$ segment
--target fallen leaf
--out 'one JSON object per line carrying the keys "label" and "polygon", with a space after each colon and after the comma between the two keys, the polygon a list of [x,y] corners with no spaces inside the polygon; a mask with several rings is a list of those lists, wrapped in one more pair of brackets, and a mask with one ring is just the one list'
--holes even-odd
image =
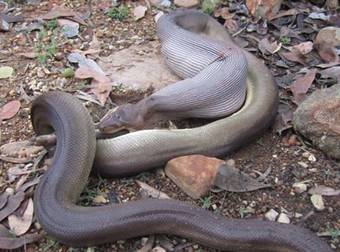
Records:
{"label": "fallen leaf", "polygon": [[18,142],[13,142],[7,143],[1,146],[0,149],[0,153],[3,155],[12,157],[25,158],[31,158],[28,160],[30,160],[44,149],[42,146],[37,146],[31,145],[30,141],[16,141]]}
{"label": "fallen leaf", "polygon": [[297,45],[294,45],[291,49],[291,51],[296,51],[303,55],[305,55],[311,52],[313,48],[313,42],[309,41],[305,42],[303,42]]}
{"label": "fallen leaf", "polygon": [[321,211],[325,209],[325,208],[322,196],[320,195],[315,194],[310,197],[312,198],[310,198],[313,205],[317,210]]}
{"label": "fallen leaf", "polygon": [[151,251],[154,245],[155,241],[155,235],[151,235],[148,239],[147,237],[147,241],[143,246],[143,247],[135,251],[138,252],[147,252]]}
{"label": "fallen leaf", "polygon": [[0,199],[0,211],[7,203],[8,199],[11,194],[6,191],[5,190],[2,194],[1,192]]}
{"label": "fallen leaf", "polygon": [[21,104],[19,100],[13,100],[4,105],[0,110],[0,120],[3,120],[10,119],[16,115],[19,110],[21,106]]}
{"label": "fallen leaf", "polygon": [[326,78],[331,78],[335,79],[335,83],[340,83],[340,66],[333,66],[335,67],[330,67],[330,68],[319,71],[320,75],[321,73],[321,78],[328,79]]}
{"label": "fallen leaf", "polygon": [[28,182],[27,182],[19,187],[17,191],[21,191],[24,192],[31,187],[35,185],[37,185],[40,180],[41,176],[40,176],[36,178]]}
{"label": "fallen leaf", "polygon": [[246,0],[246,5],[251,14],[256,17],[261,17],[270,19],[271,18],[277,14],[280,9],[282,1],[283,0]]}
{"label": "fallen leaf", "polygon": [[270,21],[281,17],[290,16],[295,16],[300,13],[299,12],[299,11],[293,8],[289,9],[284,11],[282,11],[268,19],[270,20]]}
{"label": "fallen leaf", "polygon": [[44,236],[40,234],[28,234],[17,238],[12,236],[14,235],[6,228],[2,225],[0,223],[0,249],[8,250],[12,250],[17,249],[27,244],[35,242],[39,240]]}
{"label": "fallen leaf", "polygon": [[224,25],[228,30],[229,32],[233,33],[237,31],[239,27],[238,23],[233,19],[235,13],[230,13],[228,8],[226,6],[215,11],[214,14],[215,17],[221,17],[225,20]]}
{"label": "fallen leaf", "polygon": [[299,63],[303,65],[305,65],[306,64],[304,55],[303,55],[297,51],[296,50],[292,50],[294,51],[282,52],[281,54],[284,58],[290,61]]}
{"label": "fallen leaf", "polygon": [[134,17],[135,21],[137,21],[144,17],[147,10],[147,7],[140,5],[134,8]]}
{"label": "fallen leaf", "polygon": [[158,19],[165,13],[163,11],[159,11],[155,16],[154,19],[157,24]]}
{"label": "fallen leaf", "polygon": [[32,223],[33,217],[33,208],[34,210],[33,204],[33,200],[30,198],[28,201],[26,208],[23,213],[23,214],[18,216],[15,213],[9,216],[8,217],[8,222],[10,229],[15,235],[19,236],[25,234],[29,229]]}
{"label": "fallen leaf", "polygon": [[25,197],[25,193],[21,191],[20,191],[15,194],[16,195],[11,195],[8,199],[7,203],[3,209],[1,209],[0,214],[0,222],[1,222],[15,211],[16,211],[21,204]]}
{"label": "fallen leaf", "polygon": [[275,54],[277,52],[281,49],[282,44],[277,42],[277,41],[270,42],[268,38],[267,37],[260,40],[260,41],[258,45],[260,51],[265,55],[269,53],[271,54]]}
{"label": "fallen leaf", "polygon": [[13,74],[14,73],[14,69],[12,67],[6,66],[2,66],[4,67],[0,67],[0,79],[10,78]]}
{"label": "fallen leaf", "polygon": [[336,196],[340,195],[340,191],[339,189],[337,190],[333,189],[333,188],[322,185],[320,185],[312,188],[307,192],[310,194],[320,195],[327,196]]}
{"label": "fallen leaf", "polygon": [[85,21],[82,19],[80,14],[66,7],[62,6],[55,6],[47,13],[40,18],[47,20],[50,20],[62,17],[70,19],[78,23],[86,26],[87,25]]}
{"label": "fallen leaf", "polygon": [[77,36],[78,36],[79,32],[79,24],[76,22],[66,19],[58,19],[58,25],[62,27],[62,31],[64,35],[68,38],[73,38]]}
{"label": "fallen leaf", "polygon": [[310,13],[308,17],[312,19],[322,20],[325,21],[329,20],[330,16],[325,14],[324,12],[314,12]]}
{"label": "fallen leaf", "polygon": [[37,57],[38,56],[37,53],[33,52],[29,52],[25,53],[19,53],[18,56],[21,56],[29,59],[33,59]]}
{"label": "fallen leaf", "polygon": [[158,190],[141,181],[137,180],[136,181],[136,182],[141,188],[143,192],[148,197],[160,199],[170,199],[170,197],[166,194],[165,193]]}
{"label": "fallen leaf", "polygon": [[298,104],[301,103],[313,82],[315,78],[316,74],[316,69],[312,69],[304,75],[297,78],[295,80],[290,87],[289,87],[293,94],[294,98],[294,102]]}
{"label": "fallen leaf", "polygon": [[224,165],[221,165],[216,176],[214,184],[218,187],[231,192],[245,192],[257,190],[263,188],[267,188],[273,186],[269,184],[262,183],[253,178],[236,168],[227,164],[222,164]]}
{"label": "fallen leaf", "polygon": [[282,134],[285,130],[292,128],[293,112],[293,110],[288,105],[284,104],[279,104],[278,110],[278,114],[275,121],[274,125],[274,129],[278,134]]}

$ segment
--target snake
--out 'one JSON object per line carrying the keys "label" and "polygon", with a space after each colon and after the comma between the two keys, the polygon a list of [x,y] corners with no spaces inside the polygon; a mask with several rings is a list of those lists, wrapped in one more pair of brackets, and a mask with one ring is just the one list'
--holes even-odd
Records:
{"label": "snake", "polygon": [[[141,130],[110,139],[96,139],[95,126],[89,113],[83,104],[72,95],[61,91],[51,91],[41,95],[34,100],[31,107],[31,122],[37,135],[55,133],[57,141],[52,163],[40,181],[35,191],[34,202],[36,216],[44,231],[51,237],[64,244],[75,246],[89,246],[153,234],[170,234],[187,238],[209,247],[229,251],[327,252],[332,250],[327,244],[310,231],[296,225],[253,219],[230,219],[186,202],[172,199],[145,199],[96,207],[79,205],[78,200],[82,191],[93,168],[101,173],[118,177],[143,171],[163,164],[173,157],[194,153],[198,153],[216,156],[224,155],[240,147],[266,130],[275,116],[277,104],[277,88],[269,71],[261,61],[242,49],[238,49],[235,59],[239,60],[239,77],[241,81],[245,80],[246,94],[241,108],[229,116],[220,118],[206,125],[197,128],[172,130],[162,129]],[[212,56],[206,60],[204,56],[195,60],[195,64],[202,61],[198,67],[194,65],[192,70],[187,66],[176,69],[177,64],[175,58],[167,60],[177,72],[182,72],[182,76],[191,76],[205,68],[223,72],[216,77],[223,77],[225,60],[232,57],[235,46],[225,28],[211,17],[196,10],[177,10],[161,17],[157,24],[157,29],[164,41],[171,38],[173,33],[182,32],[181,44],[177,44],[179,40],[170,43],[165,50],[174,50],[195,47],[198,53],[207,46],[202,45],[210,40],[213,48],[207,54],[222,55],[217,50],[223,49],[222,56],[211,62]],[[209,96],[211,90],[207,89],[203,91]],[[187,96],[188,101],[196,98]],[[204,40],[203,44],[199,43],[200,39]],[[234,77],[229,74],[228,78]]]}

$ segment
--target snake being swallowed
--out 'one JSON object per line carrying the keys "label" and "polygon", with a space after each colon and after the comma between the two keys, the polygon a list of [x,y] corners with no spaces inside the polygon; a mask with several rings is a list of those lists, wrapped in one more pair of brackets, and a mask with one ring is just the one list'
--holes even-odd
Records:
{"label": "snake being swallowed", "polygon": [[[197,11],[179,11],[161,17],[158,23],[158,34],[166,45],[163,49],[170,67],[181,76],[189,77],[188,84],[195,80],[205,82],[219,78],[231,87],[230,91],[235,96],[229,104],[220,97],[228,94],[217,87],[211,91],[199,86],[198,90],[210,97],[206,106],[196,107],[199,94],[189,87],[185,87],[193,96],[181,96],[186,98],[184,108],[175,98],[165,100],[171,103],[169,114],[176,114],[176,108],[181,108],[180,116],[194,116],[209,115],[211,110],[218,118],[234,112],[241,106],[240,110],[228,117],[217,120],[204,126],[192,129],[172,130],[143,130],[121,136],[113,139],[96,141],[94,125],[88,112],[80,102],[69,94],[58,92],[50,92],[39,97],[32,103],[31,114],[33,127],[37,134],[56,133],[57,143],[52,165],[38,184],[34,198],[36,215],[43,228],[50,236],[63,243],[75,246],[94,245],[151,234],[171,234],[186,237],[207,246],[229,251],[327,252],[332,250],[325,243],[309,231],[298,226],[258,220],[229,219],[181,201],[149,199],[97,207],[84,207],[76,204],[80,194],[84,188],[93,165],[100,173],[117,176],[132,174],[161,165],[173,157],[195,153],[218,156],[223,155],[243,145],[264,131],[272,121],[276,111],[277,99],[277,90],[270,74],[266,67],[251,55],[234,46],[225,29],[212,18]],[[166,108],[163,98],[158,102],[159,93],[163,97],[176,90],[169,86],[165,94],[160,91],[146,108],[156,108],[151,114]],[[235,59],[237,67],[227,63],[228,59]],[[141,122],[151,115],[143,112]],[[239,89],[233,85],[237,78],[240,82]],[[229,74],[225,65],[234,70]],[[246,100],[242,102],[247,86]],[[224,80],[224,74],[228,75],[229,80]],[[177,39],[171,41],[173,34]],[[204,76],[196,77],[204,72]],[[213,104],[215,96],[217,104]],[[192,115],[189,110],[196,111]],[[227,106],[219,110],[220,106]]]}

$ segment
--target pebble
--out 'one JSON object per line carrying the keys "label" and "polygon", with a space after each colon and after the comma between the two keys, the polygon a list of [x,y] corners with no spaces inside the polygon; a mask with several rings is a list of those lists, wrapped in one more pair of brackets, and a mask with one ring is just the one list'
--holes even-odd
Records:
{"label": "pebble", "polygon": [[270,209],[269,211],[265,213],[265,218],[270,221],[275,221],[277,217],[279,214],[278,212],[273,209]]}
{"label": "pebble", "polygon": [[279,218],[278,216],[277,222],[282,223],[289,224],[290,222],[290,220],[287,214],[283,213],[280,213]]}
{"label": "pebble", "polygon": [[305,183],[301,182],[298,182],[294,183],[292,187],[293,187],[295,192],[298,193],[302,193],[306,191],[307,191],[307,185]]}
{"label": "pebble", "polygon": [[315,194],[310,197],[312,198],[310,198],[313,205],[318,211],[321,211],[325,209],[324,203],[323,201],[323,197],[320,195]]}
{"label": "pebble", "polygon": [[197,0],[174,0],[174,4],[177,6],[187,8],[191,8],[196,6],[199,5],[200,2]]}
{"label": "pebble", "polygon": [[159,246],[154,247],[151,251],[152,252],[165,252],[167,251],[163,248]]}

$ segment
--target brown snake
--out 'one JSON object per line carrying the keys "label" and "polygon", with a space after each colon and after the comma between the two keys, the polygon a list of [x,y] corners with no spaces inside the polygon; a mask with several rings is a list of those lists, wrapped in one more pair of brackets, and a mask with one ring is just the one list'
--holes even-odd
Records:
{"label": "brown snake", "polygon": [[[247,94],[245,103],[237,113],[204,126],[188,130],[145,130],[129,134],[109,140],[96,140],[94,126],[88,112],[80,102],[69,94],[58,92],[53,92],[40,96],[33,102],[31,110],[33,126],[37,134],[46,134],[55,131],[57,138],[57,144],[52,165],[41,180],[35,193],[35,206],[37,218],[45,231],[54,238],[63,243],[78,246],[94,245],[124,239],[158,233],[178,235],[194,240],[204,245],[230,251],[275,251],[326,252],[331,251],[327,244],[309,231],[297,226],[257,220],[230,219],[177,200],[160,200],[152,199],[95,207],[85,207],[75,204],[85,186],[95,158],[96,169],[105,174],[121,176],[121,175],[134,173],[160,165],[175,156],[194,153],[210,154],[216,156],[223,155],[239,147],[260,134],[268,127],[276,112],[277,90],[269,72],[264,65],[248,53],[243,52],[248,63]],[[200,33],[228,46],[232,43],[224,28],[211,18],[197,11],[177,11],[170,15],[179,27],[183,27],[192,34]],[[196,23],[202,26],[196,27]]]}

